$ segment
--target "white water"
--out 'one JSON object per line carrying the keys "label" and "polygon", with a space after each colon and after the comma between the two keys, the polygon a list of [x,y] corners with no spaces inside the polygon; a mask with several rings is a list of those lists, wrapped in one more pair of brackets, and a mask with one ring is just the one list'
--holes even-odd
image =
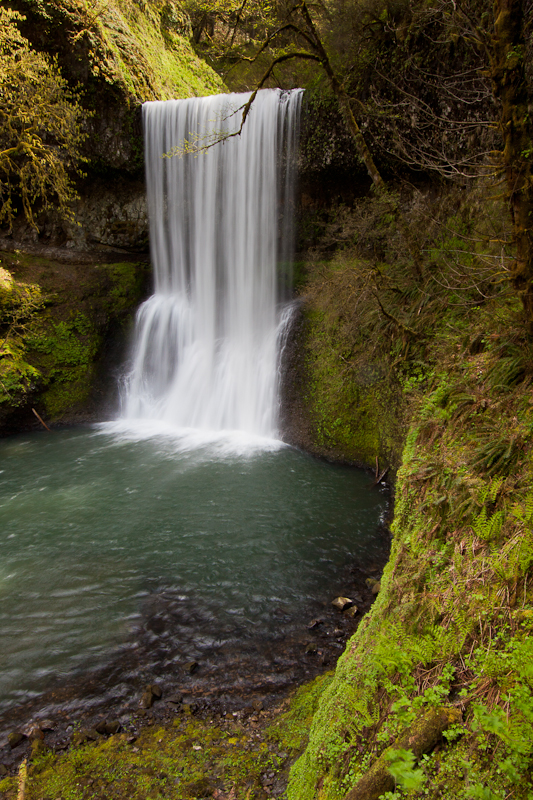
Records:
{"label": "white water", "polygon": [[276,438],[278,374],[278,340],[284,314],[283,291],[288,281],[293,242],[292,219],[294,162],[301,92],[282,93],[277,90],[265,90],[257,94],[241,134],[198,154],[162,159],[162,154],[192,137],[199,137],[199,143],[240,128],[241,108],[250,95],[226,95],[165,102],[151,102],[144,104],[145,150],[152,261],[155,273],[155,293],[138,309],[133,364],[127,383],[124,412],[126,426],[134,422],[138,432],[174,428],[208,432],[238,431],[258,437]]}

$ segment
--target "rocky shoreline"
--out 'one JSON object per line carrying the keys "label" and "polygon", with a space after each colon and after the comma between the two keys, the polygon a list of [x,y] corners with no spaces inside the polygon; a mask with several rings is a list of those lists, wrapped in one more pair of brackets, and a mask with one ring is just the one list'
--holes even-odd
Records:
{"label": "rocky shoreline", "polygon": [[156,725],[169,726],[188,714],[208,722],[215,719],[219,725],[229,720],[249,728],[259,727],[283,706],[283,700],[290,691],[333,668],[347,641],[371,606],[379,589],[379,579],[388,554],[389,532],[385,527],[379,531],[384,543],[384,561],[365,567],[354,565],[341,576],[343,604],[333,597],[326,602],[317,602],[286,636],[283,631],[291,616],[287,609],[275,609],[281,634],[267,640],[250,638],[230,643],[216,651],[205,650],[199,659],[175,664],[169,670],[164,647],[169,628],[176,623],[172,599],[164,593],[152,598],[141,625],[129,643],[104,667],[58,683],[42,694],[4,712],[0,717],[0,778],[16,774],[21,763],[49,751],[60,753],[71,747],[120,735],[132,748],[142,729]]}

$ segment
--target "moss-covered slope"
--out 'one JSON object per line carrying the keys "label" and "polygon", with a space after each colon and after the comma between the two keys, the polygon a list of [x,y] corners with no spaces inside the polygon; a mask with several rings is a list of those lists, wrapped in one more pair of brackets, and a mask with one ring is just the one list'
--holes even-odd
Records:
{"label": "moss-covered slope", "polygon": [[14,4],[27,18],[22,30],[36,48],[58,56],[59,64],[73,81],[82,81],[84,85],[92,88],[102,83],[115,88],[137,104],[149,100],[161,100],[214,93],[223,90],[223,82],[207,64],[196,56],[189,42],[187,17],[179,3],[166,0],[153,0],[139,3],[132,0],[103,0],[94,4],[81,0],[18,0]]}
{"label": "moss-covered slope", "polygon": [[[352,361],[358,357],[357,334],[366,333],[367,348],[374,349],[401,385],[405,442],[397,477],[392,551],[377,601],[342,655],[333,681],[324,694],[312,726],[309,745],[293,769],[288,794],[290,800],[362,800],[399,797],[497,800],[532,797],[533,739],[533,599],[531,581],[533,562],[533,353],[519,299],[502,289],[501,272],[505,259],[491,268],[491,243],[480,232],[496,223],[498,214],[488,201],[482,213],[471,195],[459,210],[449,197],[440,208],[427,209],[427,218],[442,218],[426,251],[430,259],[422,284],[391,259],[369,275],[368,266],[345,254],[314,273],[307,300],[339,323],[344,316],[344,344],[349,315],[338,291],[340,260],[352,285],[361,289],[351,320]],[[331,345],[330,371],[313,369],[314,378],[325,374],[328,386],[343,386],[339,396],[350,399],[352,390],[347,351]],[[413,752],[415,734],[433,708],[449,710],[457,721],[419,751]],[[333,342],[326,326],[322,325],[320,353]],[[317,333],[312,327],[307,351],[313,355]],[[345,427],[334,434],[337,445],[342,444]],[[385,783],[373,780],[381,768]],[[313,286],[322,285],[319,302]],[[312,404],[323,395],[312,392]],[[333,407],[335,392],[327,402]],[[357,421],[357,407],[350,414]]]}
{"label": "moss-covered slope", "polygon": [[8,430],[27,425],[33,419],[30,408],[33,403],[43,418],[51,420],[79,415],[83,419],[94,413],[94,404],[104,400],[105,375],[110,366],[102,362],[108,357],[113,340],[123,340],[129,327],[132,312],[145,292],[147,266],[145,262],[94,263],[89,259],[62,261],[15,252],[2,254],[0,278],[1,343],[0,374],[0,425]]}

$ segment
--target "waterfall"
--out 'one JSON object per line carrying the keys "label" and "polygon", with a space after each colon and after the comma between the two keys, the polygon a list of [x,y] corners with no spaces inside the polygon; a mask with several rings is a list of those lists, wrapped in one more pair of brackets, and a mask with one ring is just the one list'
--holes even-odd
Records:
{"label": "waterfall", "polygon": [[[225,138],[240,127],[243,106],[250,95],[234,94],[144,104],[145,155],[152,263],[154,268],[154,293],[140,308],[137,315],[132,369],[127,381],[124,411],[126,419],[159,421],[180,428],[220,431],[236,430],[267,437],[276,437],[278,373],[278,341],[289,280],[293,243],[294,166],[301,95],[301,91],[263,90],[257,94],[240,136]],[[200,151],[167,158],[162,155],[191,141]],[[220,141],[209,148],[203,147],[215,139]]]}

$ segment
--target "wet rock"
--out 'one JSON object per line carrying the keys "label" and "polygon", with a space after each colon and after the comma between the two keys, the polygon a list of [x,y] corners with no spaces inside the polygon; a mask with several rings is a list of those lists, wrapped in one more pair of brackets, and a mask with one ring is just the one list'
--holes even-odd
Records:
{"label": "wet rock", "polygon": [[4,764],[0,764],[0,777],[4,777],[9,774],[9,770],[7,768]]}
{"label": "wet rock", "polygon": [[28,738],[33,741],[38,739],[40,740],[44,740],[44,733],[42,729],[37,725],[33,725],[29,730],[27,734]]}
{"label": "wet rock", "polygon": [[154,702],[162,697],[162,691],[161,687],[156,684],[153,684],[146,686],[141,697],[140,704],[141,709],[147,709],[151,708]]}
{"label": "wet rock", "polygon": [[353,601],[350,598],[339,596],[332,601],[332,605],[339,610],[343,611],[350,606],[353,605]]}
{"label": "wet rock", "polygon": [[358,607],[355,605],[348,607],[344,612],[347,616],[351,617],[355,617],[356,616],[358,612]]}
{"label": "wet rock", "polygon": [[95,728],[87,728],[75,732],[72,738],[73,744],[77,746],[81,745],[89,741],[96,741],[100,738],[100,734],[98,732]]}
{"label": "wet rock", "polygon": [[362,596],[358,593],[356,591],[353,596],[354,602],[360,604],[360,605],[363,604],[363,600]]}
{"label": "wet rock", "polygon": [[376,581],[372,587],[371,592],[372,590],[372,594],[377,595],[379,592],[381,588],[381,583],[378,581]]}
{"label": "wet rock", "polygon": [[323,623],[323,619],[313,619],[307,626],[308,629],[313,629]]}
{"label": "wet rock", "polygon": [[153,695],[151,691],[150,686],[144,690],[139,703],[141,709],[146,709],[151,707],[153,703],[154,699]]}
{"label": "wet rock", "polygon": [[178,694],[173,694],[167,697],[166,698],[166,702],[173,705],[174,706],[181,705],[183,701],[183,697],[181,694],[177,693]]}
{"label": "wet rock", "polygon": [[19,745],[26,737],[22,732],[18,731],[13,731],[8,734],[8,743],[11,749],[13,749]]}
{"label": "wet rock", "polygon": [[257,699],[253,701],[252,706],[254,710],[258,712],[264,709],[264,703],[261,699]]}
{"label": "wet rock", "polygon": [[121,728],[121,724],[119,720],[111,720],[106,723],[106,733],[110,735],[114,735],[114,734],[118,733]]}
{"label": "wet rock", "polygon": [[365,582],[368,588],[372,592],[373,588],[378,581],[374,578],[368,577]]}
{"label": "wet rock", "polygon": [[192,662],[187,662],[184,666],[185,671],[191,674],[195,673],[198,668],[198,662],[194,661],[190,661]]}
{"label": "wet rock", "polygon": [[105,719],[100,721],[94,726],[96,731],[100,734],[104,734],[107,733],[106,726],[107,726],[107,722]]}
{"label": "wet rock", "polygon": [[41,755],[49,749],[42,739],[37,738],[33,740],[31,747],[31,758],[35,758]]}
{"label": "wet rock", "polygon": [[41,730],[44,731],[50,731],[54,730],[56,726],[55,726],[54,722],[50,719],[46,718],[47,719],[38,720],[38,724]]}
{"label": "wet rock", "polygon": [[318,649],[317,644],[312,642],[306,645],[305,652],[310,655],[312,654],[316,654]]}

